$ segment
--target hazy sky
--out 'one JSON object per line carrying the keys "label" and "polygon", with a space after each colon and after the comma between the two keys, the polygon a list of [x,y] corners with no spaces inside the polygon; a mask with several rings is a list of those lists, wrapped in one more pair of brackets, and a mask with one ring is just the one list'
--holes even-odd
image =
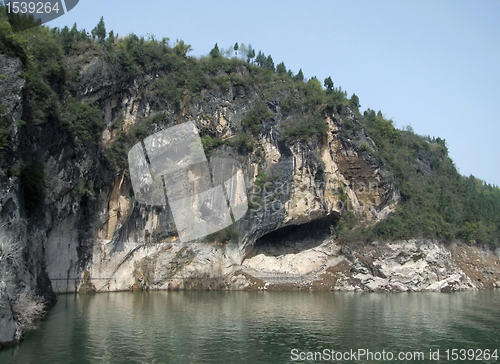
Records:
{"label": "hazy sky", "polygon": [[450,154],[459,170],[464,175],[472,174],[492,184],[500,185],[500,119],[497,107],[500,94],[500,1],[427,1],[423,0],[413,1],[271,1],[184,1],[80,0],[79,4],[69,13],[47,24],[52,27],[72,26],[76,22],[79,29],[92,30],[103,15],[107,31],[112,30],[122,36],[133,32],[139,35],[154,34],[157,38],[168,37],[173,41],[180,38],[193,47],[192,56],[207,55],[216,42],[225,48],[241,42],[272,55],[275,65],[284,60],[286,66],[296,72],[302,68],[306,77],[317,76],[321,82],[330,75],[336,86],[359,96],[362,109],[371,108],[394,120],[397,127],[411,125],[417,133],[446,139]]}

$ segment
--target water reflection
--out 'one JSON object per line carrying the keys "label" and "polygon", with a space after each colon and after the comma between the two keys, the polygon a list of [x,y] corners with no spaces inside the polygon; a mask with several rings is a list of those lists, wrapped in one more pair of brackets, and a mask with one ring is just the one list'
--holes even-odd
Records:
{"label": "water reflection", "polygon": [[498,290],[449,294],[436,293],[394,294],[314,292],[172,292],[116,293],[74,296],[61,296],[58,304],[48,315],[45,321],[21,345],[0,352],[0,363],[211,363],[228,362],[251,363],[290,363],[290,349],[296,348],[302,351],[316,351],[328,348],[343,350],[363,348],[375,351],[423,351],[428,353],[429,349],[465,348],[500,349],[500,310],[497,303],[500,296]]}

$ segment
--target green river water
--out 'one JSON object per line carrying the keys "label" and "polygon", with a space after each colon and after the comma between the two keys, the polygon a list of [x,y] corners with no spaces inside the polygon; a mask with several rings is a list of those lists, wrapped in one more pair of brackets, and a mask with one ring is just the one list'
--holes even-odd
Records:
{"label": "green river water", "polygon": [[394,294],[311,292],[175,292],[109,293],[78,295],[60,295],[58,304],[50,310],[38,328],[30,333],[20,345],[0,351],[0,363],[256,363],[303,363],[314,362],[393,363],[410,362],[500,363],[500,290],[452,293],[400,293]]}

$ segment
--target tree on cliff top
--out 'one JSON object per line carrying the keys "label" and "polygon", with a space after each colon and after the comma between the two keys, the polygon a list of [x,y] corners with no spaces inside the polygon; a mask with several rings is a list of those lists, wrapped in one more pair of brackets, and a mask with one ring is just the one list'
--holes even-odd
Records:
{"label": "tree on cliff top", "polygon": [[362,106],[359,103],[359,98],[354,92],[350,100],[350,106],[354,108],[358,109]]}
{"label": "tree on cliff top", "polygon": [[294,80],[297,81],[303,81],[304,79],[304,77],[302,69],[299,69],[299,72],[294,76]]}
{"label": "tree on cliff top", "polygon": [[210,52],[210,56],[213,58],[217,58],[221,57],[221,55],[217,42],[214,47]]}
{"label": "tree on cliff top", "polygon": [[249,63],[252,62],[253,64],[253,59],[255,56],[255,51],[250,44],[249,46],[247,58],[247,62]]}
{"label": "tree on cliff top", "polygon": [[95,28],[94,28],[91,33],[94,40],[97,36],[97,38],[101,43],[105,41],[106,35],[105,23],[104,22],[103,18],[102,16],[99,22]]}
{"label": "tree on cliff top", "polygon": [[327,95],[333,91],[334,85],[334,84],[330,76],[324,80],[324,85],[326,88]]}
{"label": "tree on cliff top", "polygon": [[177,42],[173,49],[174,53],[180,56],[185,57],[186,57],[187,53],[191,51],[192,49],[191,45],[187,44],[185,44],[183,40],[177,40]]}

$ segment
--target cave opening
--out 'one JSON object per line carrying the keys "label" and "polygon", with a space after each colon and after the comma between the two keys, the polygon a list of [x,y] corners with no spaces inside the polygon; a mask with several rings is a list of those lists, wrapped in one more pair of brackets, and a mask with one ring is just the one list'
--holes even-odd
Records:
{"label": "cave opening", "polygon": [[307,249],[319,245],[330,235],[331,227],[336,225],[340,218],[340,214],[332,214],[322,218],[301,224],[285,226],[262,236],[254,243],[254,253],[255,253],[262,248],[274,246],[280,246],[284,245],[293,246],[295,250],[300,250]]}

